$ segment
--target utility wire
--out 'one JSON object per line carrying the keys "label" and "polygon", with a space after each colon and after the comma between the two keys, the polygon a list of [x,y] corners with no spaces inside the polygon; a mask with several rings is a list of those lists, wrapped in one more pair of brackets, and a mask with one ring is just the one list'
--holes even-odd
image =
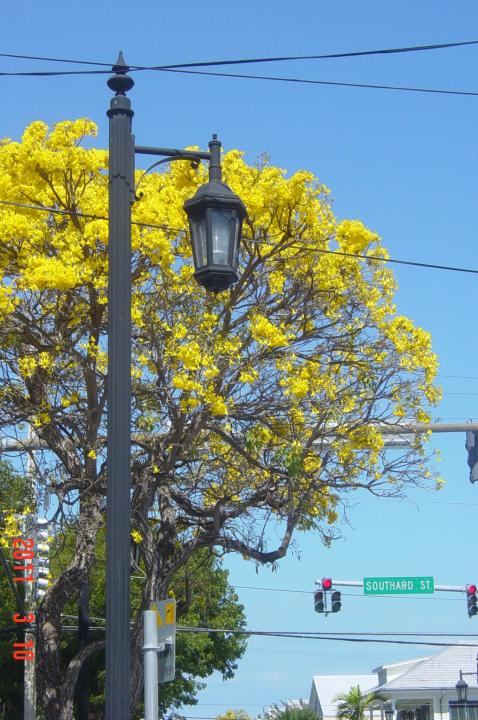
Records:
{"label": "utility wire", "polygon": [[[225,634],[239,636],[254,636],[313,640],[350,642],[361,643],[400,644],[398,645],[452,647],[456,646],[457,642],[452,642],[429,640],[401,640],[395,639],[396,635],[410,637],[414,636],[423,637],[431,636],[436,637],[462,637],[472,638],[478,636],[474,634],[460,633],[380,633],[329,633],[325,632],[319,633],[302,632],[262,631],[247,629],[240,630],[223,628],[204,628],[177,626],[176,631],[180,633],[192,633]],[[62,629],[76,632],[79,627],[72,625],[62,626]],[[474,643],[458,643],[462,647],[477,647],[478,641]],[[106,631],[106,626],[91,627],[91,630]],[[5,633],[14,632],[14,628],[6,628],[0,630]],[[372,637],[363,637],[368,634]]]}
{"label": "utility wire", "polygon": [[[82,219],[107,221],[110,219],[106,216],[101,216],[92,214],[49,207],[4,200],[0,200],[0,205],[11,206],[29,210],[41,211],[66,216],[74,216]],[[180,232],[186,232],[183,228],[175,228],[165,225],[137,222],[132,220],[131,224],[142,227],[157,229],[179,233]]]}
{"label": "utility wire", "polygon": [[[349,634],[347,638],[344,634],[336,633],[322,633],[278,632],[259,631],[246,629],[242,630],[233,630],[209,628],[196,628],[178,627],[177,632],[212,633],[223,633],[235,635],[240,635],[270,637],[282,637],[313,640],[327,640],[360,643],[377,643],[384,644],[417,645],[448,647],[456,646],[456,642],[412,640],[401,640],[375,637],[376,633],[367,633],[367,635],[374,635],[374,637],[357,637],[366,633]],[[433,636],[449,636],[464,637],[463,634],[449,634],[432,633]],[[458,643],[464,647],[476,647],[478,643]],[[420,635],[417,633],[402,633],[407,636]],[[387,636],[396,635],[393,633],[380,633]],[[468,634],[465,637],[477,637]]]}
{"label": "utility wire", "polygon": [[[152,70],[166,72],[198,75],[219,77],[249,79],[300,84],[349,87],[419,93],[477,97],[478,92],[458,90],[377,84],[330,81],[274,76],[253,75],[247,74],[200,71],[162,67],[141,68],[137,66],[129,71]],[[78,75],[98,75],[111,74],[111,70],[83,70],[75,71],[30,71],[24,72],[0,71],[0,77],[54,77]]]}
{"label": "utility wire", "polygon": [[[417,637],[421,638],[426,637],[434,637],[445,638],[449,637],[466,638],[478,638],[478,633],[461,632],[432,631],[345,631],[323,631],[319,632],[315,631],[266,631],[252,630],[245,628],[239,629],[217,628],[201,626],[189,626],[177,624],[176,629],[179,632],[220,633],[245,635],[246,634],[252,634],[282,637],[291,637],[298,636],[303,637],[330,636],[334,638],[339,637]],[[94,617],[96,621],[106,622],[106,618]],[[62,614],[62,618],[73,618],[73,615]]]}
{"label": "utility wire", "polygon": [[342,52],[313,55],[265,57],[213,61],[177,64],[166,66],[158,66],[158,69],[190,68],[195,67],[218,66],[262,63],[328,59],[333,59],[366,56],[370,56],[427,51],[478,44],[478,40],[472,40],[453,43],[446,43],[429,45],[379,49],[371,50]]}
{"label": "utility wire", "polygon": [[[346,58],[351,57],[370,56],[439,50],[465,46],[478,45],[478,40],[472,40],[447,43],[368,50],[329,53],[314,55],[297,55],[213,60],[152,66],[134,65],[128,65],[129,71],[150,70],[157,70],[202,67],[236,65],[309,60]],[[109,63],[75,59],[7,53],[0,52],[0,57],[16,59],[31,60],[69,64],[91,65],[109,68],[110,73],[113,65]]]}
{"label": "utility wire", "polygon": [[[478,97],[478,92],[470,91],[430,88],[407,86],[401,86],[380,84],[328,81],[300,78],[243,74],[237,73],[227,73],[203,71],[172,69],[163,68],[162,71],[168,72],[209,76],[232,78],[250,79],[298,84],[305,84],[329,86],[351,87],[373,89],[420,93]],[[0,73],[1,76],[9,73]]]}
{"label": "utility wire", "polygon": [[[317,249],[316,251],[323,254],[334,255],[364,260],[398,264],[423,268],[466,273],[478,275],[478,269],[428,263],[388,258],[372,255],[363,255],[336,250]],[[10,201],[0,199],[0,205],[12,206],[30,210],[40,211],[67,216],[74,216],[80,218],[108,221],[108,217],[91,214],[59,209],[50,207],[32,205]],[[175,228],[170,226],[157,224],[132,221],[132,224],[142,227],[165,230],[173,232],[186,232],[181,228]]]}

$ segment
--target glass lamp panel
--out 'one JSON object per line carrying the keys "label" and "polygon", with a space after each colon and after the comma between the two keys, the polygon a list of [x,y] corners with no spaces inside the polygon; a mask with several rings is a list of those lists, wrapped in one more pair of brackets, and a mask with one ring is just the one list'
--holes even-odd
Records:
{"label": "glass lamp panel", "polygon": [[196,269],[198,269],[207,265],[207,255],[206,232],[206,217],[199,218],[191,219],[190,220],[192,244]]}
{"label": "glass lamp panel", "polygon": [[235,221],[236,224],[235,227],[234,246],[233,251],[234,251],[233,258],[233,265],[234,269],[237,269],[238,264],[239,248],[241,236],[242,224],[242,219],[238,216],[236,216]]}
{"label": "glass lamp panel", "polygon": [[214,265],[229,265],[229,252],[230,244],[234,237],[234,232],[235,214],[230,210],[225,210],[211,209],[212,238],[212,261]]}

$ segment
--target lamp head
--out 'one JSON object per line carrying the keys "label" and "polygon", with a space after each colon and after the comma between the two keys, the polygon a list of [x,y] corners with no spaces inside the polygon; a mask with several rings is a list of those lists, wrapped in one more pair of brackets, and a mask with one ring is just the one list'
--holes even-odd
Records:
{"label": "lamp head", "polygon": [[466,702],[467,700],[468,685],[463,678],[462,672],[460,669],[460,677],[458,681],[455,685],[459,702]]}
{"label": "lamp head", "polygon": [[225,290],[238,280],[237,268],[238,264],[238,254],[243,220],[246,216],[246,209],[240,198],[224,183],[218,179],[211,179],[198,189],[194,197],[184,202],[184,210],[188,216],[195,269],[194,276],[200,285],[211,291],[217,292]]}

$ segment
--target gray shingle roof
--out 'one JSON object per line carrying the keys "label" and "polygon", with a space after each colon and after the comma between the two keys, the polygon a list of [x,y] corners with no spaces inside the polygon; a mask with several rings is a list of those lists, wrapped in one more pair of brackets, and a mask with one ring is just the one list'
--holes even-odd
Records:
{"label": "gray shingle roof", "polygon": [[430,689],[440,689],[449,688],[454,689],[461,669],[464,673],[473,673],[463,676],[470,688],[478,689],[476,673],[478,646],[472,646],[454,645],[431,657],[423,660],[399,676],[376,688],[379,691]]}

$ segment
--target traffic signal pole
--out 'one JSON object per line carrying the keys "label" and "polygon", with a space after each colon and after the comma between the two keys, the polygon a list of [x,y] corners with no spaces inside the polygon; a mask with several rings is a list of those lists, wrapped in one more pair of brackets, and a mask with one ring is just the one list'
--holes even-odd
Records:
{"label": "traffic signal pole", "polygon": [[[453,592],[457,592],[466,593],[468,586],[466,585],[440,585],[434,584],[434,591]],[[333,582],[333,586],[352,587],[358,587],[363,588],[363,581],[357,580],[336,580],[334,577]],[[315,582],[316,585],[322,585],[322,579],[317,579]]]}
{"label": "traffic signal pole", "polygon": [[[407,444],[407,435],[413,435],[427,432],[438,433],[447,433],[478,432],[478,422],[473,422],[469,423],[435,423],[423,424],[415,423],[387,424],[381,423],[375,425],[384,435],[403,439],[403,444]],[[36,437],[32,439],[19,440],[8,438],[0,438],[0,455],[4,453],[17,453],[23,451],[35,450],[39,451],[48,449],[47,442]],[[135,433],[132,437],[133,441],[140,441],[147,436]],[[99,443],[106,443],[106,437],[98,436]],[[326,428],[328,432],[334,428]]]}

